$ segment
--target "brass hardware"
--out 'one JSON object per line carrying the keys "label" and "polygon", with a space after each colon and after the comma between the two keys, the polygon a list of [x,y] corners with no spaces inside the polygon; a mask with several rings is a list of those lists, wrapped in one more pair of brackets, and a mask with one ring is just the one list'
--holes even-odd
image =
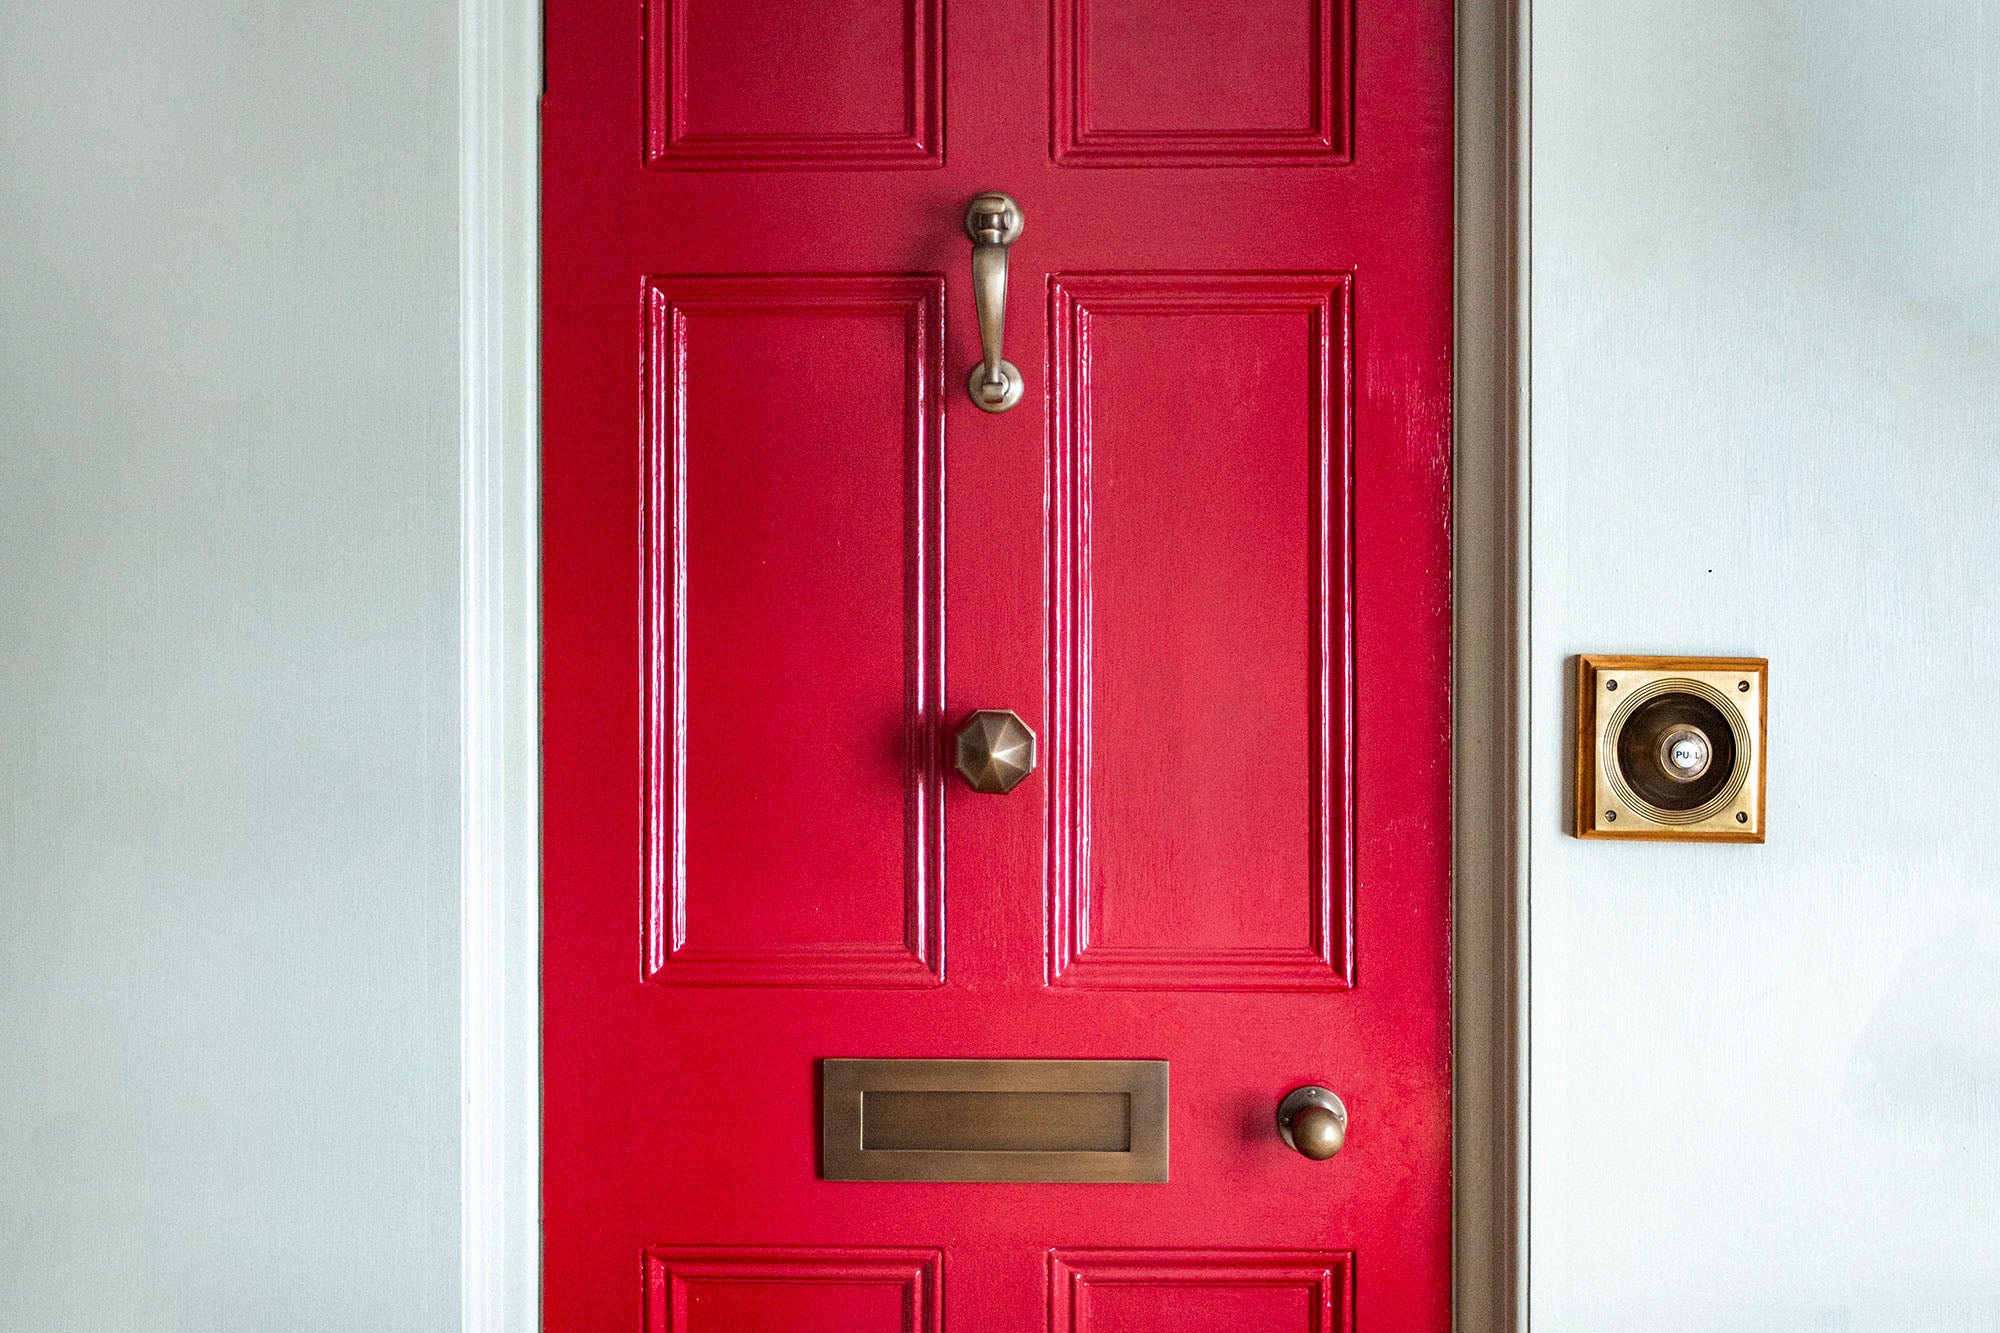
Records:
{"label": "brass hardware", "polygon": [[967,386],[972,401],[986,412],[1005,412],[1021,400],[1025,383],[1018,369],[1002,355],[1007,288],[1008,250],[1024,231],[1024,219],[1018,205],[1008,195],[990,190],[972,198],[965,216],[965,228],[973,241],[972,266],[974,298],[982,349],[982,362],[973,368]]}
{"label": "brass hardware", "polygon": [[1020,1091],[1008,1092],[920,1091],[863,1091],[862,1151],[1048,1152],[1129,1152],[1131,1134],[1129,1093]]}
{"label": "brass hardware", "polygon": [[988,710],[974,711],[959,728],[955,742],[955,766],[974,791],[989,794],[1007,794],[1035,769],[1037,761],[1036,735],[1019,716],[1009,710]]}
{"label": "brass hardware", "polygon": [[1277,1115],[1278,1133],[1285,1144],[1310,1160],[1321,1161],[1329,1159],[1341,1150],[1345,1143],[1348,1119],[1346,1108],[1338,1096],[1324,1087],[1309,1085],[1293,1089],[1280,1104]]}
{"label": "brass hardware", "polygon": [[1575,832],[1583,838],[1763,842],[1767,662],[1763,660],[1590,655],[1578,658]]}
{"label": "brass hardware", "polygon": [[1671,781],[1686,783],[1694,782],[1708,772],[1715,748],[1704,731],[1691,723],[1683,722],[1668,727],[1660,739],[1657,755],[1659,771]]}
{"label": "brass hardware", "polygon": [[1164,1060],[1039,1060],[829,1059],[822,1062],[822,1177],[829,1180],[1119,1182],[1167,1181],[1168,1067]]}

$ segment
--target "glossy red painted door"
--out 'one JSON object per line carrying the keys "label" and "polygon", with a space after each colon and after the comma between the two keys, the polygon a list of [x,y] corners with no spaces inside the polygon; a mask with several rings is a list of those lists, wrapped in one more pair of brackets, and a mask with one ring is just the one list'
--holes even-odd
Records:
{"label": "glossy red painted door", "polygon": [[[1448,783],[1451,4],[1446,0],[1002,0],[945,10],[942,0],[548,0],[545,124],[545,1171],[547,1327],[639,1333],[1138,1333],[1441,1333],[1449,1326]],[[1169,1061],[1171,1179],[1165,1184],[883,1184],[818,1179],[818,1061],[832,1057],[1125,1058]],[[1004,349],[1028,380],[1023,402],[998,416],[974,408],[964,382],[978,355],[963,208],[985,188],[1021,203]],[[1041,767],[1008,796],[972,794],[947,763],[952,728],[983,707],[1015,709],[1040,735]],[[1272,1123],[1281,1096],[1304,1082],[1333,1087],[1353,1115],[1347,1148],[1323,1164],[1286,1149]]]}

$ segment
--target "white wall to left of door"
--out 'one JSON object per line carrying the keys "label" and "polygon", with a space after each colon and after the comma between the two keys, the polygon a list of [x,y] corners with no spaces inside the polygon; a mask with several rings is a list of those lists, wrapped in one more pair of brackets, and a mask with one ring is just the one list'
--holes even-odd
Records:
{"label": "white wall to left of door", "polygon": [[458,8],[447,0],[341,0],[311,4],[22,2],[0,5],[0,864],[0,1330],[157,1333],[433,1333],[458,1326]]}

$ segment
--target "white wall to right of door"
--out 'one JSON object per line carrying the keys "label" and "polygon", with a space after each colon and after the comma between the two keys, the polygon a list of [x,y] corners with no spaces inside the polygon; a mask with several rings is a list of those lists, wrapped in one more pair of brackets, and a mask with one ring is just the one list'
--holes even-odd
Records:
{"label": "white wall to right of door", "polygon": [[[2000,1330],[2000,639],[2000,7],[1989,0],[1540,1],[1533,35],[1533,674],[1532,1314],[1536,1333],[1751,1333]],[[1565,834],[1568,656],[1581,651],[1760,654],[1771,658],[1769,842],[1763,847],[1583,844]]]}

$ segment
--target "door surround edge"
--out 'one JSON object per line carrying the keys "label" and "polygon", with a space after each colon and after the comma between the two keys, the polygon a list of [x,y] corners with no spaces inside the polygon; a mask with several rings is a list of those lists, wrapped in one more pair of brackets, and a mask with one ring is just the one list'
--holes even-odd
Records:
{"label": "door surround edge", "polygon": [[460,328],[460,830],[459,1049],[460,1213],[459,1327],[466,1333],[530,1333],[541,1328],[540,1017],[539,377],[539,100],[543,88],[541,0],[458,0],[458,109]]}
{"label": "door surround edge", "polygon": [[1530,0],[1458,0],[1456,8],[1453,557],[1453,1143],[1453,1322],[1456,1333],[1525,1333],[1528,1320],[1528,793],[1529,322]]}

